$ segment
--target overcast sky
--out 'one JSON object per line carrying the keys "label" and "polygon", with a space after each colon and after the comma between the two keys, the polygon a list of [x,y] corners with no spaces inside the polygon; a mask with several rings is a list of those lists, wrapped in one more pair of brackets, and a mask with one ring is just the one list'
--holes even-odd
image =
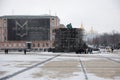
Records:
{"label": "overcast sky", "polygon": [[118,32],[120,32],[120,0],[0,0],[0,16],[7,15],[40,15],[47,14],[51,13],[51,15],[57,15],[60,19],[62,24],[67,25],[68,23],[72,23],[73,27],[77,28],[81,27],[80,26],[82,22],[84,26],[87,31],[90,30],[91,27],[94,27],[92,28],[100,33],[107,32],[109,32],[108,33],[113,31],[114,30]]}

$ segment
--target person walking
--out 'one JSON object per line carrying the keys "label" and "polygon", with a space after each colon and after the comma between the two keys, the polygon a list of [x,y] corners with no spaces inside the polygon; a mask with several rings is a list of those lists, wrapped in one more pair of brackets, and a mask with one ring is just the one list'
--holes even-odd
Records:
{"label": "person walking", "polygon": [[26,49],[24,49],[24,53],[26,56]]}

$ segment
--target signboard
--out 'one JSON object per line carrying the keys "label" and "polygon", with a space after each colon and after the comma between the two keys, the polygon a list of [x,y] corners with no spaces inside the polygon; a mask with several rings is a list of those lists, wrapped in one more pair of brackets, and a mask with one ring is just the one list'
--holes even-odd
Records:
{"label": "signboard", "polygon": [[7,24],[8,30],[8,41],[31,41],[35,40],[33,41],[46,40],[50,40],[50,19],[8,19],[7,22],[8,20]]}

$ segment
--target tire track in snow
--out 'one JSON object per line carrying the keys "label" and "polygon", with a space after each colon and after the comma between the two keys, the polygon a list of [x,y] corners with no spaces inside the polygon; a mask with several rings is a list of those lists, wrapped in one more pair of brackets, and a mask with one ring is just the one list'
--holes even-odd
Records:
{"label": "tire track in snow", "polygon": [[82,60],[81,61],[79,54],[78,56],[79,60],[82,70],[84,74],[85,80],[89,80],[88,79],[87,73],[83,65]]}
{"label": "tire track in snow", "polygon": [[59,54],[60,55],[56,55],[52,57],[41,62],[31,66],[21,70],[9,75],[5,76],[1,78],[0,79],[1,80],[6,80],[15,76],[17,76],[17,75],[29,70],[43,64],[61,55]]}
{"label": "tire track in snow", "polygon": [[98,55],[102,58],[104,58],[117,63],[120,63],[120,59],[119,61],[115,60],[114,59],[118,59],[114,57],[114,58],[113,60],[112,58],[101,55]]}

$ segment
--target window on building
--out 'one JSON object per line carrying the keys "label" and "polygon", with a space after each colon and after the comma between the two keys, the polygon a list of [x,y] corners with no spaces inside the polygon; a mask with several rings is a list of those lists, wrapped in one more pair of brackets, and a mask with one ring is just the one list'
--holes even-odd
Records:
{"label": "window on building", "polygon": [[16,47],[16,43],[15,44],[14,42],[13,47]]}
{"label": "window on building", "polygon": [[35,46],[34,42],[32,46],[35,47]]}
{"label": "window on building", "polygon": [[19,43],[18,46],[21,47],[21,43]]}
{"label": "window on building", "polygon": [[54,18],[51,19],[54,20]]}
{"label": "window on building", "polygon": [[23,42],[23,47],[25,47],[26,46]]}
{"label": "window on building", "polygon": [[38,42],[38,47],[40,47],[40,44]]}
{"label": "window on building", "polygon": [[44,42],[42,46],[45,47]]}
{"label": "window on building", "polygon": [[46,44],[47,48],[49,45],[47,42]]}
{"label": "window on building", "polygon": [[10,47],[12,47],[12,44],[7,45]]}

